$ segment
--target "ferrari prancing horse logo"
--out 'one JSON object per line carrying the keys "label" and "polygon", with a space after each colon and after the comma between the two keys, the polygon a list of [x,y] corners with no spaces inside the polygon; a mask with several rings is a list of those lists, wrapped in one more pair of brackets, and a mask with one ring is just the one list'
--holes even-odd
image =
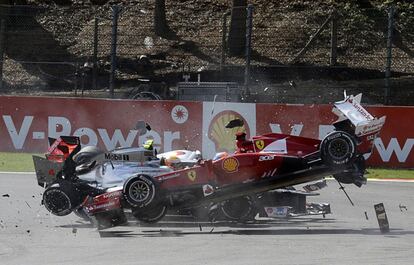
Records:
{"label": "ferrari prancing horse logo", "polygon": [[261,150],[264,148],[264,141],[262,140],[259,140],[255,141],[255,144],[258,149]]}
{"label": "ferrari prancing horse logo", "polygon": [[188,172],[187,174],[188,178],[192,181],[196,181],[195,180],[197,176],[196,172],[193,170],[192,170]]}

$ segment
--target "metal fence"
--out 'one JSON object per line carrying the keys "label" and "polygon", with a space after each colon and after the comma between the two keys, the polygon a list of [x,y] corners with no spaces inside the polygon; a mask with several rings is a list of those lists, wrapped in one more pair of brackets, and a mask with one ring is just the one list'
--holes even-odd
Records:
{"label": "metal fence", "polygon": [[[272,98],[287,101],[305,95],[292,93],[292,89],[313,90],[323,91],[327,86],[334,86],[328,80],[349,82],[339,87],[352,89],[366,85],[368,90],[375,86],[376,100],[388,103],[391,96],[398,96],[390,89],[394,84],[386,79],[379,85],[371,82],[353,83],[357,79],[377,79],[402,76],[414,73],[414,29],[410,26],[414,21],[414,10],[393,8],[360,9],[349,6],[338,8],[318,7],[312,10],[295,6],[282,9],[272,8],[270,4],[229,9],[225,4],[212,4],[189,5],[184,1],[171,1],[167,7],[167,18],[170,30],[162,37],[153,34],[153,7],[148,0],[143,5],[79,7],[50,7],[46,8],[32,7],[4,6],[0,8],[1,22],[0,30],[1,80],[1,89],[60,90],[108,89],[113,94],[114,89],[122,87],[134,87],[149,80],[171,86],[187,75],[194,81],[196,73],[202,73],[202,81],[235,81],[242,85],[246,93],[258,95],[255,100],[270,98],[266,94],[271,94]],[[243,34],[241,40],[230,37],[239,26]],[[239,46],[238,53],[231,52]]]}

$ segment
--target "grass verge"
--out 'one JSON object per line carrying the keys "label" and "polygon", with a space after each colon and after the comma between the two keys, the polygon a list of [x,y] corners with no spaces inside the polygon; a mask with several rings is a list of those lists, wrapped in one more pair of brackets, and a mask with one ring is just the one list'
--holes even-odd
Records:
{"label": "grass verge", "polygon": [[373,168],[369,168],[366,170],[370,173],[365,176],[369,178],[380,179],[414,179],[414,170],[398,169],[383,169]]}
{"label": "grass verge", "polygon": [[0,152],[0,171],[15,172],[34,172],[34,167],[32,158],[32,154],[26,153],[16,153]]}
{"label": "grass verge", "polygon": [[[0,152],[0,171],[15,172],[34,172],[34,168],[32,158],[32,154],[24,153],[14,153]],[[368,170],[369,174],[365,175],[369,178],[386,179],[384,178],[407,179],[414,179],[414,170],[392,169],[387,169],[369,168]]]}

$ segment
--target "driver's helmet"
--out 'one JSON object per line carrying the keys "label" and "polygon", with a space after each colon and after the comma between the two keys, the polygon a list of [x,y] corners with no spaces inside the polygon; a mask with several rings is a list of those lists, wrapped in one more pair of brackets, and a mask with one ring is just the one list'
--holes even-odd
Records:
{"label": "driver's helmet", "polygon": [[244,132],[240,132],[236,133],[236,140],[241,141],[245,141],[246,139],[246,133]]}
{"label": "driver's helmet", "polygon": [[146,140],[146,141],[143,146],[145,148],[143,149],[149,150],[153,150],[154,139],[153,141],[153,139],[150,139]]}
{"label": "driver's helmet", "polygon": [[175,167],[180,166],[178,165],[182,162],[181,161],[177,156],[173,155],[168,157],[165,160],[165,165],[169,166],[170,167]]}

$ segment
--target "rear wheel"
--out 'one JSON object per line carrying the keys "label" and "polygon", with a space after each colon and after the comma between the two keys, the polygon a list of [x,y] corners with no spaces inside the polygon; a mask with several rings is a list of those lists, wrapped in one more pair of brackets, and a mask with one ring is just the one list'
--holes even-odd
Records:
{"label": "rear wheel", "polygon": [[47,210],[53,214],[59,216],[64,216],[70,214],[74,209],[80,205],[82,200],[80,192],[79,192],[70,181],[61,180],[51,185],[44,191],[43,196],[43,203]]}
{"label": "rear wheel", "polygon": [[320,147],[321,153],[321,157],[324,163],[330,166],[340,167],[349,165],[355,159],[356,153],[356,143],[354,138],[348,133],[341,131],[336,131],[327,135],[323,140]]}
{"label": "rear wheel", "polygon": [[240,197],[227,200],[221,203],[221,210],[224,215],[228,220],[237,221],[245,221],[252,220],[254,217],[255,213],[255,209],[253,200],[248,196],[243,196],[245,197]]}

